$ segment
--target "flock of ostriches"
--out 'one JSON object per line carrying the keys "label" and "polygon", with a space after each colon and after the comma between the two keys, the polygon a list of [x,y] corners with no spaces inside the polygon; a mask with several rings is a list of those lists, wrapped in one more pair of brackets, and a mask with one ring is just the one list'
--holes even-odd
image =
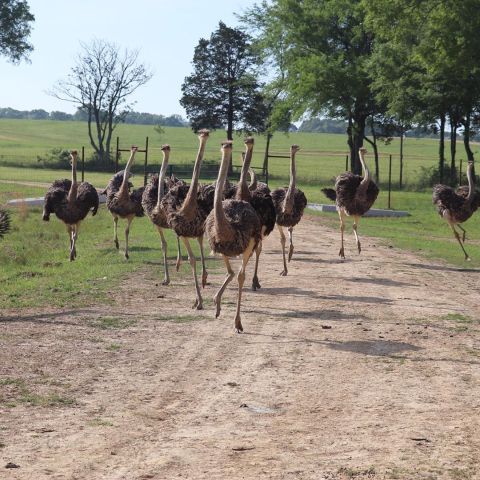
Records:
{"label": "flock of ostriches", "polygon": [[[283,277],[288,273],[287,264],[285,226],[289,236],[288,263],[293,255],[293,229],[300,221],[307,203],[304,193],[296,187],[296,169],[295,156],[300,147],[292,144],[290,151],[290,186],[271,191],[266,184],[258,182],[250,165],[255,141],[250,137],[246,139],[240,180],[236,185],[229,182],[227,177],[232,155],[232,141],[227,141],[221,144],[222,158],[217,181],[211,184],[199,184],[202,160],[209,135],[208,129],[197,132],[200,143],[190,185],[181,180],[166,175],[169,159],[170,145],[162,145],[163,159],[159,174],[153,176],[147,186],[133,191],[129,178],[137,147],[132,146],[129,159],[124,170],[114,175],[103,192],[106,196],[106,204],[113,217],[115,247],[119,248],[117,231],[119,218],[127,221],[125,232],[125,258],[129,257],[128,245],[130,225],[135,217],[147,215],[160,234],[164,264],[164,285],[170,284],[164,229],[172,229],[177,237],[177,272],[181,263],[180,240],[184,243],[192,270],[196,294],[194,308],[203,309],[201,290],[196,269],[196,260],[189,241],[195,239],[199,245],[202,267],[201,283],[204,288],[207,281],[203,244],[205,234],[212,251],[222,256],[227,272],[225,279],[214,298],[217,318],[220,313],[222,294],[235,275],[229,260],[233,257],[241,257],[241,265],[237,276],[238,288],[235,328],[237,332],[243,331],[240,309],[246,266],[251,256],[255,253],[255,266],[251,289],[260,288],[258,269],[263,239],[272,232],[276,224],[279,230],[283,257]],[[70,261],[75,259],[79,226],[90,210],[94,216],[100,203],[96,189],[87,182],[77,183],[77,151],[71,151],[72,179],[56,180],[46,192],[42,219],[48,221],[52,212],[66,224],[70,245]],[[361,246],[357,231],[359,218],[367,212],[376,200],[379,190],[371,177],[364,158],[366,150],[361,148],[358,155],[364,172],[363,176],[347,172],[337,176],[335,188],[322,190],[329,199],[335,201],[340,220],[341,240],[340,257],[345,259],[344,242],[345,216],[353,216],[353,229],[359,254]],[[468,186],[462,186],[455,190],[445,185],[434,185],[433,201],[442,217],[448,222],[465,255],[465,260],[469,259],[464,247],[465,231],[459,224],[468,219],[480,205],[480,193],[474,189],[473,163],[469,163],[467,170]],[[8,213],[0,209],[0,238],[8,231],[10,224]],[[457,226],[463,231],[462,239],[457,230]]]}

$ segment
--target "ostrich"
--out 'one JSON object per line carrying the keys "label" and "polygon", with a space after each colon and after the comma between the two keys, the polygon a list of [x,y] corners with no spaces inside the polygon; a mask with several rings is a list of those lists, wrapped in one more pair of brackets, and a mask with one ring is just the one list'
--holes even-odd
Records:
{"label": "ostrich", "polygon": [[[470,258],[464,248],[463,243],[465,242],[466,230],[459,224],[468,220],[472,215],[480,206],[480,192],[475,190],[473,171],[473,162],[469,161],[467,168],[467,174],[468,186],[462,186],[458,188],[456,192],[449,186],[438,184],[433,187],[433,202],[437,207],[438,212],[441,217],[445,219],[452,229],[455,236],[462,249],[465,256],[465,260],[469,261]],[[463,231],[462,240],[455,226],[457,226]]]}
{"label": "ostrich", "polygon": [[185,193],[185,187],[181,187],[176,189],[172,189],[162,202],[168,215],[168,222],[171,227],[184,243],[188,253],[189,260],[192,270],[196,291],[196,298],[193,307],[199,310],[203,309],[203,304],[197,277],[196,272],[196,260],[190,245],[189,238],[196,238],[199,244],[202,261],[202,286],[206,286],[207,276],[207,272],[205,266],[203,246],[204,225],[206,216],[204,209],[200,207],[198,184],[202,162],[206,144],[209,134],[209,130],[200,130],[198,136],[200,143],[193,171],[191,184],[184,200],[180,198]]}
{"label": "ostrich", "polygon": [[284,268],[280,275],[286,276],[288,272],[285,251],[286,238],[282,227],[288,227],[290,245],[289,249],[288,260],[290,262],[294,251],[293,242],[293,227],[298,224],[302,217],[305,208],[307,204],[307,200],[305,194],[300,190],[295,187],[296,183],[296,169],[295,158],[296,152],[301,148],[297,145],[292,145],[290,151],[290,182],[288,188],[286,187],[276,189],[271,193],[276,212],[276,221],[280,234],[282,249]]}
{"label": "ostrich", "polygon": [[253,174],[252,184],[248,185],[246,179],[248,173],[253,171],[250,168],[253,151],[254,139],[250,137],[245,140],[246,151],[244,157],[244,161],[236,193],[236,200],[241,200],[249,202],[257,214],[261,225],[261,239],[258,243],[255,249],[256,257],[254,275],[252,281],[252,288],[254,291],[261,286],[258,279],[258,267],[259,259],[262,249],[262,242],[263,238],[271,233],[275,225],[276,213],[272,198],[269,192],[268,187],[259,189],[256,180],[255,174]]}
{"label": "ostrich", "polygon": [[0,209],[0,238],[4,238],[3,237],[10,229],[10,216],[8,212],[6,210]]}
{"label": "ostrich", "polygon": [[359,157],[364,173],[364,177],[348,172],[343,173],[336,178],[335,190],[326,188],[321,190],[328,198],[336,202],[336,207],[340,218],[341,240],[341,247],[338,255],[345,260],[344,247],[345,214],[354,218],[353,228],[359,255],[361,252],[361,246],[357,231],[359,220],[371,207],[377,198],[379,191],[378,187],[372,179],[364,158],[367,151],[364,147],[359,149]]}
{"label": "ostrich", "polygon": [[76,244],[80,223],[87,215],[90,209],[93,217],[97,212],[99,204],[98,192],[90,183],[84,182],[78,184],[76,175],[77,163],[77,151],[73,150],[70,154],[72,169],[72,181],[67,179],[54,181],[52,185],[48,190],[44,198],[43,221],[49,221],[51,213],[55,213],[56,216],[65,223],[69,237],[70,247],[70,262],[76,258]]}
{"label": "ostrich", "polygon": [[242,263],[237,277],[238,283],[238,295],[235,319],[235,328],[238,333],[243,331],[240,314],[242,290],[245,278],[245,269],[249,259],[257,245],[261,240],[261,234],[262,230],[259,218],[250,204],[242,200],[230,199],[222,201],[224,188],[232,153],[232,142],[228,141],[222,144],[222,160],[216,184],[214,203],[214,208],[207,218],[205,224],[205,228],[209,243],[213,251],[222,255],[227,270],[227,274],[223,284],[215,295],[214,300],[216,307],[216,318],[221,312],[221,299],[225,289],[233,278],[234,274],[230,264],[229,257],[242,255]]}
{"label": "ostrich", "polygon": [[135,217],[142,217],[144,214],[141,202],[144,187],[130,192],[132,185],[128,180],[131,175],[130,170],[133,163],[137,147],[132,145],[129,158],[124,170],[117,173],[112,177],[103,193],[107,196],[106,202],[108,210],[111,212],[114,223],[114,242],[117,249],[119,249],[118,235],[117,234],[119,218],[127,220],[127,225],[125,231],[125,251],[124,255],[127,260],[129,258],[128,245],[129,232],[131,223]]}
{"label": "ostrich", "polygon": [[[161,201],[170,185],[170,189],[177,183],[177,179],[171,179],[167,182],[165,178],[168,165],[170,150],[170,146],[166,144],[161,147],[163,155],[163,160],[159,174],[152,177],[150,184],[146,186],[142,196],[142,205],[145,212],[157,229],[160,235],[164,261],[164,269],[165,273],[163,285],[168,285],[170,282],[167,259],[167,245],[163,230],[169,227],[167,219],[167,214],[162,205]],[[178,247],[179,249],[179,241],[177,237]]]}

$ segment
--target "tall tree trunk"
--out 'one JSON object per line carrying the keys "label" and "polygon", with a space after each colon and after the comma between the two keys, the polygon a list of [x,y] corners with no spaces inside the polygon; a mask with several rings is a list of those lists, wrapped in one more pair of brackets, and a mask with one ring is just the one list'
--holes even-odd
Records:
{"label": "tall tree trunk", "polygon": [[350,153],[350,171],[353,171],[354,165],[354,151],[353,130],[353,119],[351,114],[350,114],[348,119],[347,136],[347,142],[349,147]]}
{"label": "tall tree trunk", "polygon": [[450,135],[450,150],[451,156],[450,173],[451,177],[450,180],[450,184],[453,188],[457,183],[456,159],[456,150],[457,130],[458,126],[456,120],[452,120],[450,117],[450,128],[451,126]]}
{"label": "tall tree trunk", "polygon": [[403,185],[403,151],[404,133],[405,129],[404,124],[400,125],[400,163],[399,184],[399,189],[402,189]]}
{"label": "tall tree trunk", "polygon": [[273,135],[269,132],[267,133],[266,142],[265,153],[263,165],[263,173],[266,177],[267,176],[269,157],[269,152],[270,142]]}
{"label": "tall tree trunk", "polygon": [[360,115],[354,119],[353,130],[353,153],[354,155],[352,159],[353,161],[353,165],[352,172],[356,174],[361,174],[362,169],[361,164],[359,158],[359,149],[363,146],[363,142],[365,134],[366,115]]}
{"label": "tall tree trunk", "polygon": [[[233,88],[234,87],[230,86],[228,96],[229,101],[228,105],[227,118],[227,140],[233,140],[233,119],[234,115],[233,106],[234,99],[233,92]],[[228,171],[228,175],[231,175],[233,172],[233,161],[229,163]]]}
{"label": "tall tree trunk", "polygon": [[374,120],[373,116],[371,116],[370,129],[371,127],[372,139],[374,140],[370,140],[367,136],[364,136],[364,138],[372,147],[374,152],[375,166],[375,179],[376,183],[379,183],[379,158],[378,153],[377,138],[376,133],[374,127]]}
{"label": "tall tree trunk", "polygon": [[[473,162],[474,162],[474,156],[472,151],[470,147],[471,121],[471,111],[468,111],[465,118],[464,127],[464,145],[467,156],[467,160]],[[473,171],[473,175],[475,175],[475,171]]]}
{"label": "tall tree trunk", "polygon": [[440,118],[440,131],[439,154],[439,182],[443,184],[444,176],[445,154],[445,131],[446,117],[445,113],[441,113]]}

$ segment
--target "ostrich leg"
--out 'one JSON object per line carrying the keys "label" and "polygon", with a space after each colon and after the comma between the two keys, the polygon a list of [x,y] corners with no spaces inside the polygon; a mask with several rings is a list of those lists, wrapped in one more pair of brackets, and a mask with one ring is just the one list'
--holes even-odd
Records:
{"label": "ostrich leg", "polygon": [[471,260],[469,256],[465,250],[461,240],[459,234],[454,227],[454,224],[450,224],[451,227],[454,233],[455,237],[460,245],[462,249],[465,256],[465,260],[468,261],[470,261]]}
{"label": "ostrich leg", "polygon": [[188,254],[189,261],[191,266],[195,284],[196,292],[196,299],[194,304],[192,308],[199,310],[203,310],[203,302],[198,281],[196,273],[196,259],[191,248],[188,237],[181,237],[184,243],[187,250]]}
{"label": "ostrich leg", "polygon": [[133,220],[134,216],[135,215],[131,215],[127,217],[127,225],[125,231],[125,240],[126,244],[125,249],[125,253],[124,255],[127,260],[129,257],[128,249],[129,249],[128,245],[128,241],[129,237],[130,226]]}
{"label": "ostrich leg", "polygon": [[293,227],[288,227],[289,241],[290,243],[288,257],[288,262],[290,262],[294,251],[293,240]]}
{"label": "ostrich leg", "polygon": [[215,317],[217,318],[220,314],[221,308],[221,299],[226,288],[233,278],[234,276],[234,272],[230,264],[229,260],[227,256],[223,255],[223,259],[227,270],[227,273],[224,282],[220,288],[217,292],[214,297],[214,303],[216,307],[216,313]]}
{"label": "ostrich leg", "polygon": [[71,228],[71,244],[70,261],[71,261],[75,260],[76,256],[76,242],[78,235],[78,225],[73,225]]}
{"label": "ostrich leg", "polygon": [[177,273],[179,271],[182,260],[181,252],[180,239],[177,235],[177,256],[176,265],[176,269]]}
{"label": "ostrich leg", "polygon": [[113,216],[114,228],[114,243],[117,250],[119,249],[118,234],[118,218],[117,216]]}
{"label": "ostrich leg", "polygon": [[164,285],[168,285],[170,282],[169,271],[168,271],[167,250],[167,243],[164,236],[163,230],[161,227],[157,227],[158,230],[161,238],[161,243],[164,262],[164,281],[161,283]]}
{"label": "ostrich leg", "polygon": [[344,248],[344,240],[345,220],[345,214],[342,208],[338,210],[340,219],[341,240],[341,247],[339,252],[339,256],[343,259],[345,259]]}
{"label": "ostrich leg", "polygon": [[359,222],[359,217],[354,215],[353,230],[356,240],[356,242],[359,255],[361,252],[361,246],[358,235],[357,231],[357,227]]}
{"label": "ostrich leg", "polygon": [[466,230],[459,224],[455,225],[463,231],[462,238],[462,243],[464,243],[466,238]]}
{"label": "ostrich leg", "polygon": [[71,225],[66,225],[67,233],[69,237],[69,244],[70,258],[69,256],[70,261],[73,261],[73,230]]}
{"label": "ostrich leg", "polygon": [[250,242],[247,248],[242,255],[242,264],[239,272],[237,277],[238,285],[238,293],[237,306],[235,320],[235,329],[237,333],[243,332],[243,327],[241,322],[240,309],[241,305],[242,291],[245,279],[245,272],[246,266],[253,252],[255,245],[255,241],[250,238]]}
{"label": "ostrich leg", "polygon": [[204,252],[203,245],[203,235],[196,238],[199,245],[200,252],[202,265],[202,287],[203,289],[207,285],[207,281],[208,273],[206,269]]}
{"label": "ostrich leg", "polygon": [[256,257],[255,262],[255,266],[254,275],[252,281],[252,290],[255,291],[261,288],[261,286],[259,282],[257,273],[258,271],[258,267],[260,255],[262,251],[262,241],[259,241],[259,242],[256,249],[255,250]]}
{"label": "ostrich leg", "polygon": [[281,240],[283,258],[284,268],[282,272],[279,274],[282,276],[287,276],[288,272],[286,259],[285,250],[286,239],[285,235],[283,231],[283,227],[277,224],[279,230],[280,236],[280,242]]}

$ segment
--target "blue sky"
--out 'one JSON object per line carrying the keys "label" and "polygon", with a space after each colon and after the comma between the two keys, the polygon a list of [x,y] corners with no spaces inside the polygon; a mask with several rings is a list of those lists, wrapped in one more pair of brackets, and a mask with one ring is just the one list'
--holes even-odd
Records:
{"label": "blue sky", "polygon": [[76,109],[72,104],[55,99],[46,93],[57,81],[67,75],[80,48],[80,41],[87,42],[95,38],[112,41],[122,47],[140,50],[140,60],[154,72],[154,77],[131,97],[136,101],[134,110],[167,115],[185,113],[179,103],[182,82],[192,71],[191,63],[194,49],[200,38],[208,38],[217,27],[220,20],[230,26],[239,25],[234,13],[243,13],[246,8],[255,4],[256,0],[137,0],[133,1],[119,0],[28,0],[31,11],[36,17],[30,39],[35,48],[30,57],[32,63],[11,64],[4,57],[0,58],[0,107],[10,107],[20,110],[42,108],[48,111],[57,110],[73,113]]}

